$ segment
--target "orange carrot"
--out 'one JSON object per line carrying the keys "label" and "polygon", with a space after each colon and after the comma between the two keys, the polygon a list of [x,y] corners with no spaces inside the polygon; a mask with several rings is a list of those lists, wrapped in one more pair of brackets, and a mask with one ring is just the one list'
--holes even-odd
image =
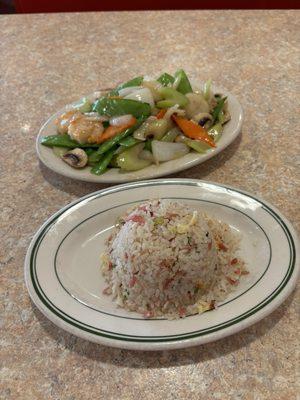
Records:
{"label": "orange carrot", "polygon": [[185,118],[178,116],[174,114],[173,113],[172,118],[174,121],[182,131],[184,135],[192,139],[194,139],[202,141],[206,143],[210,146],[212,147],[216,147],[216,146],[213,140],[208,134],[206,130],[202,127],[194,122]]}
{"label": "orange carrot", "polygon": [[158,119],[162,119],[163,118],[167,111],[167,109],[162,109],[156,114],[156,118]]}
{"label": "orange carrot", "polygon": [[112,125],[106,128],[106,129],[100,137],[98,138],[97,143],[101,143],[113,137],[134,125],[136,122],[136,118],[134,117],[132,117],[129,121],[128,123],[122,125],[116,126],[112,126]]}

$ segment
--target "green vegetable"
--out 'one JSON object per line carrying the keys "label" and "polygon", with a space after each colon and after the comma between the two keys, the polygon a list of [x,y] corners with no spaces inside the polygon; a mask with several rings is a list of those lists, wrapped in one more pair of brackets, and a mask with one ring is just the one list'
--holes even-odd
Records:
{"label": "green vegetable", "polygon": [[143,77],[141,76],[140,76],[121,84],[116,87],[118,88],[116,88],[109,93],[110,96],[113,96],[118,95],[119,91],[120,90],[124,88],[136,86],[140,86],[141,85],[143,81]]}
{"label": "green vegetable", "polygon": [[222,124],[221,122],[218,122],[208,130],[208,134],[213,137],[215,142],[216,142],[221,138],[223,129]]}
{"label": "green vegetable", "polygon": [[164,99],[156,103],[157,108],[168,108],[173,106],[177,104],[181,107],[185,107],[188,103],[188,99],[182,94],[176,90],[172,88],[166,87],[164,87],[158,90],[160,94]]}
{"label": "green vegetable", "polygon": [[96,152],[91,156],[90,157],[90,162],[97,162],[100,160],[101,156],[102,155],[112,148],[115,144],[117,144],[123,139],[124,139],[129,136],[143,123],[146,118],[147,117],[140,117],[139,119],[138,117],[136,124],[130,128],[127,129],[123,132],[119,134],[108,140],[102,144],[100,146]]}
{"label": "green vegetable", "polygon": [[127,171],[134,171],[142,169],[150,165],[152,161],[140,159],[139,156],[144,147],[144,143],[140,143],[128,149],[127,149],[123,152],[117,156],[117,161],[116,159],[117,164],[122,170]]}
{"label": "green vegetable", "polygon": [[167,85],[173,84],[174,80],[174,77],[168,74],[168,73],[164,73],[156,80],[159,82],[164,86],[169,86]]}
{"label": "green vegetable", "polygon": [[130,147],[131,147],[136,144],[140,142],[140,141],[131,136],[130,136],[123,139],[118,143],[122,146],[127,148]]}
{"label": "green vegetable", "polygon": [[154,225],[162,225],[164,222],[164,218],[162,217],[155,217],[153,221]]}
{"label": "green vegetable", "polygon": [[168,142],[174,142],[175,138],[180,134],[181,134],[181,131],[176,127],[167,132],[165,136],[161,139],[161,141]]}
{"label": "green vegetable", "polygon": [[134,138],[139,140],[143,140],[147,139],[148,136],[155,139],[160,140],[165,134],[168,130],[169,128],[169,124],[167,120],[163,119],[150,119],[146,121],[133,133]]}
{"label": "green vegetable", "polygon": [[74,140],[72,140],[68,134],[59,134],[57,135],[52,135],[44,137],[41,140],[41,144],[42,144],[48,147],[67,147],[71,149],[76,148],[84,148],[89,147],[87,148],[95,147],[99,147],[99,145],[97,144],[91,144],[89,143],[81,144]]}
{"label": "green vegetable", "polygon": [[211,92],[211,88],[212,80],[210,79],[204,84],[203,95],[205,100],[208,101],[210,97]]}
{"label": "green vegetable", "polygon": [[177,87],[177,91],[183,94],[185,94],[193,92],[191,85],[187,76],[184,70],[183,69],[177,70],[174,76],[176,81],[177,77],[180,81],[178,86]]}
{"label": "green vegetable", "polygon": [[119,155],[115,154],[114,155],[111,160],[109,164],[109,167],[114,168],[119,168],[117,162],[117,156]]}
{"label": "green vegetable", "polygon": [[106,170],[114,155],[116,148],[114,147],[115,148],[111,148],[101,159],[96,165],[92,167],[91,172],[92,173],[96,175],[100,175],[104,173]]}
{"label": "green vegetable", "polygon": [[212,121],[213,125],[216,121],[219,121],[220,115],[224,107],[224,105],[227,99],[227,97],[225,97],[221,99],[217,102],[217,104],[213,110],[212,114],[213,122]]}
{"label": "green vegetable", "polygon": [[70,148],[64,147],[58,147],[54,146],[52,149],[55,155],[59,157],[60,159],[68,150],[69,152]]}
{"label": "green vegetable", "polygon": [[144,149],[149,151],[152,152],[152,141],[153,140],[150,139],[146,140],[145,144]]}
{"label": "green vegetable", "polygon": [[202,141],[195,140],[187,138],[184,138],[183,141],[185,144],[194,150],[199,153],[204,153],[208,150],[211,149],[211,146]]}
{"label": "green vegetable", "polygon": [[106,97],[102,97],[94,103],[93,111],[97,112],[101,115],[105,115],[110,117],[123,115],[130,114],[137,118],[143,116],[149,116],[151,113],[151,108],[149,104],[129,99],[113,99]]}
{"label": "green vegetable", "polygon": [[92,103],[86,98],[82,98],[81,101],[76,107],[77,110],[83,113],[86,113],[91,112],[92,108]]}

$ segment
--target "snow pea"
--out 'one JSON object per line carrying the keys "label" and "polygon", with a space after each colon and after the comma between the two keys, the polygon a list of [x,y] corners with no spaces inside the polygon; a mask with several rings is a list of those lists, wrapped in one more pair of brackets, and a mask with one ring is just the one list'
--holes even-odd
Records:
{"label": "snow pea", "polygon": [[169,73],[164,73],[156,80],[159,82],[164,86],[167,86],[173,84],[174,80],[174,77],[168,74]]}
{"label": "snow pea", "polygon": [[69,135],[65,134],[60,134],[56,135],[51,135],[44,137],[41,138],[41,144],[46,146],[49,147],[66,147],[71,149],[76,148],[92,148],[99,147],[99,145],[97,144],[92,144],[88,143],[84,144],[81,144],[76,141],[71,139]]}
{"label": "snow pea", "polygon": [[218,122],[222,111],[224,107],[224,105],[227,99],[227,97],[222,97],[217,103],[217,104],[213,110],[212,114],[213,122],[212,120],[213,125],[217,120]]}
{"label": "snow pea", "polygon": [[99,146],[98,150],[93,154],[90,156],[89,161],[93,163],[94,162],[98,162],[101,158],[101,156],[109,150],[115,145],[118,144],[121,140],[126,138],[132,134],[144,121],[147,117],[143,116],[139,118],[138,117],[136,124],[130,128],[129,128],[112,138],[108,140]]}
{"label": "snow pea", "polygon": [[127,148],[132,146],[140,142],[140,141],[131,136],[129,136],[124,139],[120,140],[119,144],[122,146]]}
{"label": "snow pea", "polygon": [[184,70],[183,69],[179,69],[181,70],[176,71],[174,75],[176,80],[177,78],[180,79],[179,85],[177,87],[177,91],[183,94],[185,94],[193,92],[191,85],[187,76]]}
{"label": "snow pea", "polygon": [[99,162],[91,168],[91,173],[96,174],[94,175],[99,175],[103,174],[106,170],[113,157],[116,150],[116,147],[112,147],[107,153],[103,155]]}
{"label": "snow pea", "polygon": [[124,88],[136,86],[140,86],[142,84],[143,80],[143,76],[139,76],[122,84],[118,85],[117,88],[113,89],[109,94],[111,96],[113,96],[118,95],[119,91],[120,90]]}
{"label": "snow pea", "polygon": [[137,118],[143,116],[149,116],[151,113],[151,108],[149,104],[129,99],[102,97],[94,103],[93,110],[94,112],[98,112],[101,115],[105,115],[111,117],[125,115],[130,114]]}

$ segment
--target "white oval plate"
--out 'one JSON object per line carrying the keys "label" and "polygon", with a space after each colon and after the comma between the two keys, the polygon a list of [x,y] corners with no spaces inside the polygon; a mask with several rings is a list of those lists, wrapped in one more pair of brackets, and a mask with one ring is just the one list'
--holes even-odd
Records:
{"label": "white oval plate", "polygon": [[[41,144],[41,138],[45,136],[56,134],[56,127],[54,123],[55,119],[65,111],[69,105],[62,109],[52,116],[47,121],[42,127],[37,137],[36,143],[36,147],[39,158],[47,167],[56,172],[67,177],[83,181],[103,183],[121,183],[131,181],[154,178],[172,174],[184,170],[201,163],[211,158],[226,148],[240,133],[243,119],[243,115],[242,108],[236,97],[225,90],[214,87],[213,89],[214,93],[222,93],[228,97],[228,105],[231,116],[231,120],[224,126],[224,130],[221,139],[219,140],[216,148],[208,150],[205,154],[200,154],[195,152],[191,152],[181,158],[167,162],[162,163],[158,166],[152,165],[141,170],[133,172],[121,172],[117,168],[110,169],[102,175],[98,176],[91,173],[89,167],[85,168],[81,170],[77,170],[69,166],[53,153],[52,149]],[[71,104],[74,105],[78,104],[78,101]]]}
{"label": "white oval plate", "polygon": [[[25,262],[25,279],[30,296],[39,309],[55,324],[73,334],[85,339],[106,345],[128,349],[151,350],[179,348],[201,344],[219,339],[239,331],[258,321],[270,313],[283,302],[295,286],[299,267],[296,262],[296,248],[298,244],[296,235],[290,223],[273,207],[251,195],[236,189],[217,184],[194,180],[176,179],[146,181],[118,186],[90,194],[66,206],[51,217],[39,230],[34,237],[28,250]],[[118,308],[110,297],[102,294],[104,283],[100,270],[100,253],[117,217],[129,207],[146,199],[157,197],[181,200],[196,208],[204,210],[211,215],[224,221],[242,234],[241,255],[246,261],[250,274],[243,280],[235,292],[231,295],[215,310],[173,321],[158,319],[145,320],[138,314]]]}

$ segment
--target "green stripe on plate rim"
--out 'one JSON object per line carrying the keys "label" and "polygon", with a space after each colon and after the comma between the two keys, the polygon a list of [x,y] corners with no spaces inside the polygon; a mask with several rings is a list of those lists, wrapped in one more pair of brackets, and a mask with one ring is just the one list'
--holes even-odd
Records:
{"label": "green stripe on plate rim", "polygon": [[284,288],[292,275],[295,265],[295,246],[292,236],[285,223],[274,211],[261,201],[250,195],[237,190],[221,185],[205,183],[205,185],[211,185],[224,188],[234,193],[235,192],[251,198],[261,204],[263,209],[271,215],[280,225],[287,238],[290,250],[290,262],[286,273],[283,279],[276,289],[266,298],[263,301],[239,316],[215,326],[201,330],[183,334],[177,335],[149,337],[120,334],[96,328],[83,323],[68,315],[53,304],[47,297],[40,286],[37,279],[35,266],[37,247],[58,217],[66,211],[83,200],[89,199],[91,201],[109,194],[143,186],[175,185],[192,186],[201,186],[201,183],[192,182],[188,182],[177,180],[170,181],[165,181],[143,182],[128,184],[124,187],[120,186],[112,189],[106,189],[95,194],[90,194],[66,207],[55,215],[41,231],[32,248],[30,256],[30,276],[35,292],[40,300],[54,315],[73,327],[85,332],[99,336],[115,340],[136,342],[140,343],[145,342],[165,342],[183,340],[195,338],[227,328],[240,322],[251,316],[263,308],[273,300]]}
{"label": "green stripe on plate rim", "polygon": [[[66,238],[77,228],[85,222],[96,216],[111,210],[119,207],[126,206],[137,203],[137,201],[131,201],[133,202],[124,203],[120,205],[108,208],[89,217],[85,219],[78,224],[67,233],[61,241],[57,248],[54,258],[54,268],[57,279],[64,291],[70,296],[78,302],[84,306],[95,311],[100,313],[118,318],[126,319],[131,320],[140,320],[145,321],[145,318],[137,318],[118,315],[106,312],[92,307],[77,298],[68,291],[65,287],[61,281],[59,276],[57,272],[57,256],[60,248]],[[251,217],[245,213],[231,206],[226,205],[217,202],[200,199],[195,199],[180,197],[161,197],[162,199],[181,200],[190,200],[202,202],[219,205],[233,210],[243,215],[247,218],[251,220],[263,233],[267,240],[269,247],[270,253],[268,262],[266,268],[256,282],[243,292],[230,300],[229,300],[217,306],[219,308],[233,301],[242,296],[258,284],[258,283],[263,277],[266,273],[270,265],[272,257],[272,250],[270,241],[266,233],[259,223]],[[167,320],[164,318],[151,318],[150,321],[163,320]],[[39,247],[42,241],[40,241],[35,253],[38,253]],[[140,199],[138,202],[143,202],[148,199]],[[185,317],[188,318],[193,316],[196,314]],[[42,286],[39,284],[40,288]]]}

